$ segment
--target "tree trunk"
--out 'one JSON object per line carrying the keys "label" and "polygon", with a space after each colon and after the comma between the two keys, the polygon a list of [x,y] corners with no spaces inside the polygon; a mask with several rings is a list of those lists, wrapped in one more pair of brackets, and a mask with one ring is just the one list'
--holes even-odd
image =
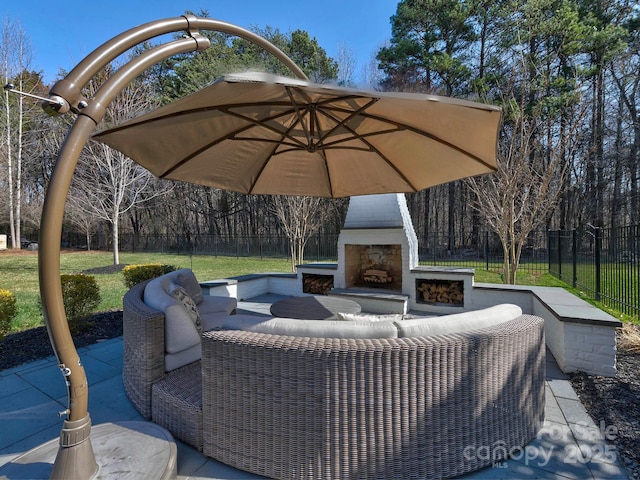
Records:
{"label": "tree trunk", "polygon": [[[11,136],[11,119],[9,98],[9,94],[8,90],[4,90],[5,99],[6,133],[7,166],[8,174],[8,196],[9,218],[9,222],[11,241],[11,245],[13,249],[19,249],[21,245],[20,239],[16,237],[14,213],[14,201],[13,170],[13,158]],[[4,77],[7,82],[9,77]]]}
{"label": "tree trunk", "polygon": [[[18,132],[16,157],[15,180],[15,234],[20,246],[21,244],[21,226],[22,184],[22,165],[23,143],[24,106],[23,101],[24,100],[21,94],[18,99]],[[24,86],[21,73],[19,87],[22,92],[24,90]]]}
{"label": "tree trunk", "polygon": [[119,256],[119,215],[114,215],[112,223],[112,235],[113,253],[113,257],[114,265],[120,265]]}
{"label": "tree trunk", "polygon": [[448,186],[448,250],[450,255],[454,254],[455,244],[455,199],[457,191],[456,186],[456,182],[450,182]]}

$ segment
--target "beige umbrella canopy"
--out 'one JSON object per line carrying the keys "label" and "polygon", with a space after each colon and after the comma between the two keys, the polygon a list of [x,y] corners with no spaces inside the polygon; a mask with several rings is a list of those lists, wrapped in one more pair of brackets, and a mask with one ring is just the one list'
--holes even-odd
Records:
{"label": "beige umbrella canopy", "polygon": [[492,106],[430,95],[370,92],[318,84],[260,73],[246,73],[227,76],[200,91],[150,113],[98,134],[94,138],[121,151],[159,177],[206,185],[250,194],[277,194],[334,197],[396,192],[413,192],[458,179],[495,171],[497,136],[501,115],[500,109]]}

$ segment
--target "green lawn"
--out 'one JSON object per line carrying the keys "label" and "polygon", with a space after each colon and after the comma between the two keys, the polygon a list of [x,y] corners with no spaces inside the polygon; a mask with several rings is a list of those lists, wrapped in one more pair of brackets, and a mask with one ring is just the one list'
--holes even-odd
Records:
{"label": "green lawn", "polygon": [[[286,258],[233,257],[198,255],[194,256],[150,253],[121,253],[119,262],[126,264],[164,263],[179,268],[191,268],[200,281],[205,281],[253,273],[268,272],[291,272],[290,260]],[[5,250],[0,256],[0,289],[8,289],[16,296],[18,313],[12,324],[12,331],[18,331],[42,325],[43,321],[39,300],[37,257],[36,253],[25,253],[15,254]],[[95,268],[112,265],[113,258],[111,252],[78,252],[76,253],[62,253],[61,258],[61,273],[76,273]],[[94,274],[100,288],[102,300],[97,311],[105,311],[122,308],[122,298],[126,290],[121,272],[116,274]],[[567,285],[548,274],[533,274],[522,270],[518,275],[518,284],[525,285],[558,286],[567,288]],[[490,271],[480,268],[475,269],[475,281],[479,283],[502,283],[501,265],[490,265]],[[627,320],[634,320],[589,299],[578,290],[568,288],[572,292],[617,317]]]}
{"label": "green lawn", "polygon": [[[529,269],[523,266],[518,270],[516,280],[519,285],[556,286],[565,287],[565,284],[546,272],[546,261],[542,268],[535,268]],[[502,274],[503,264],[498,262],[488,262],[488,269],[483,261],[481,267],[475,267],[475,269],[474,281],[480,283],[495,283],[500,284],[504,283]],[[468,267],[468,261],[460,261],[459,266],[455,260],[446,261],[446,266],[458,266],[462,268],[474,268],[474,267]],[[421,265],[433,265],[430,261],[421,262]],[[440,264],[444,267],[444,263]]]}
{"label": "green lawn", "polygon": [[[122,253],[119,261],[124,264],[162,263],[172,265],[178,268],[191,268],[199,280],[203,281],[259,272],[291,272],[291,264],[289,259],[277,258],[255,258],[211,256],[194,256],[148,253]],[[18,313],[12,324],[12,332],[43,325],[43,318],[39,301],[39,293],[37,255],[24,253],[16,255],[6,251],[0,255],[0,289],[8,289],[16,296]],[[114,260],[111,252],[79,252],[77,253],[62,253],[61,258],[61,273],[76,273],[93,268],[109,266]],[[122,298],[126,290],[121,272],[114,274],[98,274],[94,275],[100,288],[101,302],[98,311],[105,311],[122,308]]]}

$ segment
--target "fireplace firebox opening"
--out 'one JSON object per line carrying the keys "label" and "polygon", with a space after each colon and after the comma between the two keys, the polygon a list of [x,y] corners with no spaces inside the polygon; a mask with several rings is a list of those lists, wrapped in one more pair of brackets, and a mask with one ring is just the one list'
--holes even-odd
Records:
{"label": "fireplace firebox opening", "polygon": [[464,282],[462,281],[435,279],[416,279],[416,299],[417,303],[436,305],[457,306],[464,306]]}
{"label": "fireplace firebox opening", "polygon": [[380,288],[395,291],[402,291],[402,245],[372,245],[346,244],[345,249],[345,284],[346,288],[355,287]]}

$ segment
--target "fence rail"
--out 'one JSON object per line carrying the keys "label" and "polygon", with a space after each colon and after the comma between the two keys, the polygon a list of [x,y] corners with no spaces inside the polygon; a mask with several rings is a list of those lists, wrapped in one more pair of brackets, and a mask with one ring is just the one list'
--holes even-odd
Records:
{"label": "fence rail", "polygon": [[[168,235],[146,236],[122,234],[120,238],[120,251],[125,252],[149,252],[223,256],[281,257],[289,258],[289,241],[286,236],[239,235],[235,236],[211,235]],[[435,266],[454,266],[488,270],[501,272],[503,258],[501,245],[497,235],[486,231],[473,236],[458,235],[453,247],[449,249],[450,241],[448,234],[433,233],[420,240],[418,249],[421,264]],[[538,233],[531,236],[522,254],[520,270],[530,273],[545,273],[548,267],[546,234]],[[338,235],[334,233],[323,233],[311,237],[306,246],[304,254],[305,261],[335,261],[338,257],[337,247]]]}
{"label": "fence rail", "polygon": [[594,299],[608,306],[631,316],[640,317],[640,225],[605,229],[592,227],[568,231],[550,231],[548,235],[549,248],[549,272],[566,283],[584,292]]}
{"label": "fence rail", "polygon": [[[610,307],[636,318],[640,317],[640,225],[609,229],[602,229],[590,227],[569,231],[538,232],[531,234],[523,250],[518,271],[532,274],[542,274],[547,272]],[[120,249],[124,252],[148,252],[229,256],[276,257],[289,258],[289,240],[283,235],[262,236],[258,235],[161,235],[151,236],[120,234]],[[487,231],[477,233],[457,234],[453,243],[448,234],[432,233],[419,239],[419,256],[421,265],[466,267],[501,273],[503,259],[502,246],[496,234]],[[310,238],[305,249],[305,261],[336,261],[338,256],[337,249],[338,235],[334,233],[320,233]],[[108,237],[101,237],[98,249],[107,250],[111,248]],[[68,245],[84,243],[84,238],[66,238]]]}

